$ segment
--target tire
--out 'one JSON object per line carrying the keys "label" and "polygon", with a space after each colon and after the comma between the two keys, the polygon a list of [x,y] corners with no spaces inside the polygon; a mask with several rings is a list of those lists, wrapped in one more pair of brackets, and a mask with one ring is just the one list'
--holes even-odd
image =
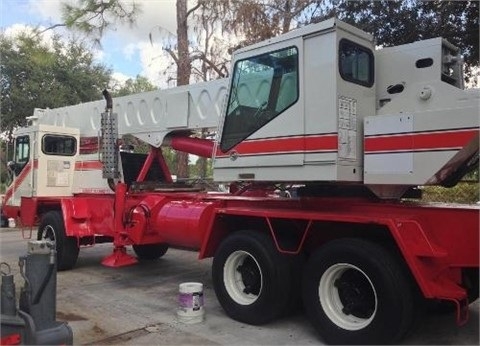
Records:
{"label": "tire", "polygon": [[1,212],[0,210],[0,228],[4,228],[8,227],[8,220]]}
{"label": "tire", "polygon": [[311,256],[305,268],[302,282],[303,298],[305,310],[312,324],[328,344],[388,344],[401,339],[412,327],[415,315],[415,306],[416,294],[413,282],[401,263],[384,248],[374,243],[358,239],[345,238],[332,241],[319,249]]}
{"label": "tire", "polygon": [[153,244],[135,245],[132,246],[135,253],[140,260],[155,260],[163,256],[167,251],[169,247],[168,244],[160,243],[156,244]]}
{"label": "tire", "polygon": [[293,288],[295,284],[292,279],[292,265],[294,256],[286,256],[278,252],[269,236],[253,231],[239,231],[229,236],[222,241],[215,254],[212,265],[212,276],[215,293],[219,302],[229,317],[238,321],[254,325],[262,325],[279,317],[289,310],[293,305],[293,301],[296,293]]}
{"label": "tire", "polygon": [[38,229],[37,238],[39,240],[50,240],[55,242],[57,254],[57,268],[59,271],[72,269],[75,265],[77,261],[79,252],[79,247],[77,239],[74,237],[66,237],[65,228],[62,214],[58,211],[49,211],[43,215]]}

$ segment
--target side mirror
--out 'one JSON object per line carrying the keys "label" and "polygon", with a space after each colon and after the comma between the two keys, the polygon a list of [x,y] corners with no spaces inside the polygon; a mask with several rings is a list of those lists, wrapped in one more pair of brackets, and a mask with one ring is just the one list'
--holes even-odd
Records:
{"label": "side mirror", "polygon": [[15,161],[10,161],[7,163],[7,167],[10,173],[15,176],[16,174],[17,176],[17,174],[16,170],[18,166]]}

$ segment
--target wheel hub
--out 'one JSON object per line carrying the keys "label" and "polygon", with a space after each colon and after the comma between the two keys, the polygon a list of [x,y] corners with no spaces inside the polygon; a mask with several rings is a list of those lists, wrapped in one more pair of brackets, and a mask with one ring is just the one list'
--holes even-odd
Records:
{"label": "wheel hub", "polygon": [[375,297],[368,281],[360,272],[352,269],[348,269],[343,273],[339,279],[335,280],[334,285],[338,290],[338,294],[343,306],[342,312],[347,315],[353,315],[360,318],[369,318],[373,312],[372,306],[375,306]]}
{"label": "wheel hub", "polygon": [[254,303],[261,294],[263,281],[262,277],[262,273],[259,265],[255,258],[249,253],[245,251],[239,250],[230,254],[227,259],[224,266],[223,275],[225,288],[230,297],[237,303],[243,305],[249,305]]}
{"label": "wheel hub", "polygon": [[243,263],[237,267],[237,270],[241,275],[242,280],[245,287],[243,291],[244,293],[248,294],[252,293],[258,295],[260,291],[261,281],[261,275],[259,270],[255,263],[251,258],[252,257],[247,257]]}
{"label": "wheel hub", "polygon": [[320,279],[318,292],[321,305],[327,317],[340,328],[348,330],[359,330],[368,326],[373,320],[376,314],[378,301],[375,289],[369,277],[360,269],[352,264],[343,263],[339,263],[331,266],[324,272]]}

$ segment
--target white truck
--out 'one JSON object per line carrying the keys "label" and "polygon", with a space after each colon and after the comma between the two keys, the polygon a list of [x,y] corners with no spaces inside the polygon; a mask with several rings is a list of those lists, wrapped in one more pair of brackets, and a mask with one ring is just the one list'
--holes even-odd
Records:
{"label": "white truck", "polygon": [[[126,250],[129,245],[140,259],[157,259],[165,254],[169,246],[199,250],[199,258],[213,257],[212,276],[216,295],[228,316],[246,323],[263,324],[289,312],[301,299],[310,321],[328,343],[386,343],[398,341],[411,329],[415,315],[427,300],[453,303],[459,325],[468,320],[468,304],[478,298],[479,242],[478,207],[403,202],[402,197],[413,195],[418,185],[455,185],[465,172],[479,163],[479,90],[464,90],[462,60],[459,50],[441,38],[376,50],[373,36],[333,18],[239,50],[233,56],[231,79],[227,79],[111,99],[106,92],[107,106],[101,101],[53,109],[36,110],[28,127],[17,130],[13,169],[16,177],[6,193],[3,212],[26,228],[38,227],[38,238],[55,239],[60,270],[74,267],[81,246],[113,241],[113,253],[102,262],[113,267],[137,262]],[[212,194],[185,183],[173,182],[161,150],[162,146],[213,159],[215,181],[229,183],[230,192]],[[147,155],[119,151],[120,138],[128,133],[151,145]],[[293,185],[300,186],[294,199],[271,195],[276,188]],[[216,141],[197,138],[196,131],[203,128],[218,129]]]}

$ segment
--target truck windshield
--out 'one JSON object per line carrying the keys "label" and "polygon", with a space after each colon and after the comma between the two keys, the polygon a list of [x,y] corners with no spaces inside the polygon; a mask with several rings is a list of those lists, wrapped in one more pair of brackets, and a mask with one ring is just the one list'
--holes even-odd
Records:
{"label": "truck windshield", "polygon": [[237,61],[234,68],[227,110],[220,143],[220,149],[224,152],[229,150],[277,116],[297,101],[299,93],[298,88],[298,51],[296,47],[290,47],[283,49]]}

